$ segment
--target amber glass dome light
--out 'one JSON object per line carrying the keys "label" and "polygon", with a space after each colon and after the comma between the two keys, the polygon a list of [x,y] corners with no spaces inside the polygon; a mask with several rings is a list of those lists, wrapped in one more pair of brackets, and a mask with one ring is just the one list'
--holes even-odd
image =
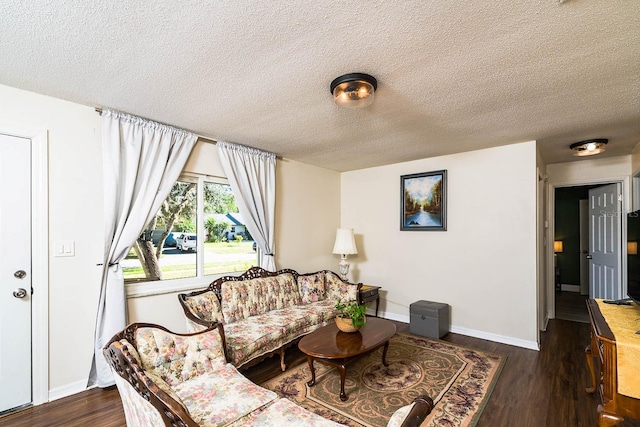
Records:
{"label": "amber glass dome light", "polygon": [[570,149],[574,151],[574,156],[587,156],[599,154],[605,151],[605,147],[608,142],[608,139],[600,138],[598,139],[593,139],[577,142],[570,145]]}
{"label": "amber glass dome light", "polygon": [[337,106],[353,109],[366,107],[372,104],[374,100],[374,94],[377,87],[377,80],[372,76],[362,73],[351,73],[338,77],[331,82],[330,89]]}

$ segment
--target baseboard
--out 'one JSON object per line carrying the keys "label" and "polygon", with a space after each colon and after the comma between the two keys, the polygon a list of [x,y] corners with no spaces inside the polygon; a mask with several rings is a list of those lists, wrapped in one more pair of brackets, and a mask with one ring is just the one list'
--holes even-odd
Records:
{"label": "baseboard", "polygon": [[450,332],[482,339],[492,341],[524,348],[539,351],[539,346],[537,342],[534,342],[520,339],[481,331],[453,326],[450,327]]}
{"label": "baseboard", "polygon": [[87,390],[95,387],[96,386],[87,387],[87,380],[82,380],[84,381],[79,381],[49,390],[49,402],[56,400],[76,394]]}
{"label": "baseboard", "polygon": [[[539,346],[537,342],[528,341],[515,338],[466,328],[451,326],[450,328],[450,332],[486,340],[515,346],[533,350],[539,351]],[[405,323],[410,323],[410,317],[398,315],[393,313],[379,312],[379,317]],[[373,315],[373,312],[367,313]]]}
{"label": "baseboard", "polygon": [[580,292],[580,285],[565,284],[561,284],[561,289],[562,291],[575,292]]}
{"label": "baseboard", "polygon": [[[399,315],[393,313],[379,312],[378,317],[379,317],[390,320],[406,323],[410,323],[410,318],[409,316],[405,316]],[[369,311],[366,313],[372,315],[376,312],[374,310],[369,313]]]}

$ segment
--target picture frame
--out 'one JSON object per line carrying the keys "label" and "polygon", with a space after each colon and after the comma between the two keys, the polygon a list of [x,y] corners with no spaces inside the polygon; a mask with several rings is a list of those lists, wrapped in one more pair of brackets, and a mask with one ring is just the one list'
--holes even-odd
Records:
{"label": "picture frame", "polygon": [[400,176],[401,192],[401,206],[400,231],[446,231],[447,179],[447,169],[435,171]]}

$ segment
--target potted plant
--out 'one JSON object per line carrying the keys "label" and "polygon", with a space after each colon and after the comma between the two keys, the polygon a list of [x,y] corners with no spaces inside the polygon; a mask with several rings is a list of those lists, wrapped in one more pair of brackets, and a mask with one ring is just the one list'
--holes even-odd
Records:
{"label": "potted plant", "polygon": [[344,303],[339,299],[335,306],[338,312],[336,316],[336,324],[339,329],[344,332],[355,332],[366,323],[366,305],[361,305],[355,300],[348,301]]}

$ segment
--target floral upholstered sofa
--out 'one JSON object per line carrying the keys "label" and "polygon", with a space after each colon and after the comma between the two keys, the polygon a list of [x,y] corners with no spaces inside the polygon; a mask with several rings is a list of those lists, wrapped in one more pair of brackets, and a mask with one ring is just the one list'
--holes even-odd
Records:
{"label": "floral upholstered sofa", "polygon": [[[158,325],[140,323],[133,324],[114,336],[104,349],[105,356],[111,367],[123,404],[127,426],[134,427],[259,426],[263,427],[293,425],[304,427],[336,427],[340,425],[307,410],[284,398],[278,398],[276,394],[251,382],[228,363],[224,355],[222,328],[218,326],[193,334],[176,334]],[[418,399],[411,405],[398,409],[389,422],[389,426],[400,426],[419,425],[433,407],[433,402],[428,398]]]}
{"label": "floral upholstered sofa", "polygon": [[333,320],[336,315],[335,303],[339,300],[357,300],[359,285],[343,281],[336,273],[327,270],[306,274],[287,269],[271,272],[254,266],[239,276],[225,276],[214,281],[205,289],[177,296],[185,314],[189,332],[201,330],[216,323],[223,323],[227,359],[236,367],[247,367],[275,354],[280,354],[281,370],[286,368],[284,360],[285,349],[303,336]]}

